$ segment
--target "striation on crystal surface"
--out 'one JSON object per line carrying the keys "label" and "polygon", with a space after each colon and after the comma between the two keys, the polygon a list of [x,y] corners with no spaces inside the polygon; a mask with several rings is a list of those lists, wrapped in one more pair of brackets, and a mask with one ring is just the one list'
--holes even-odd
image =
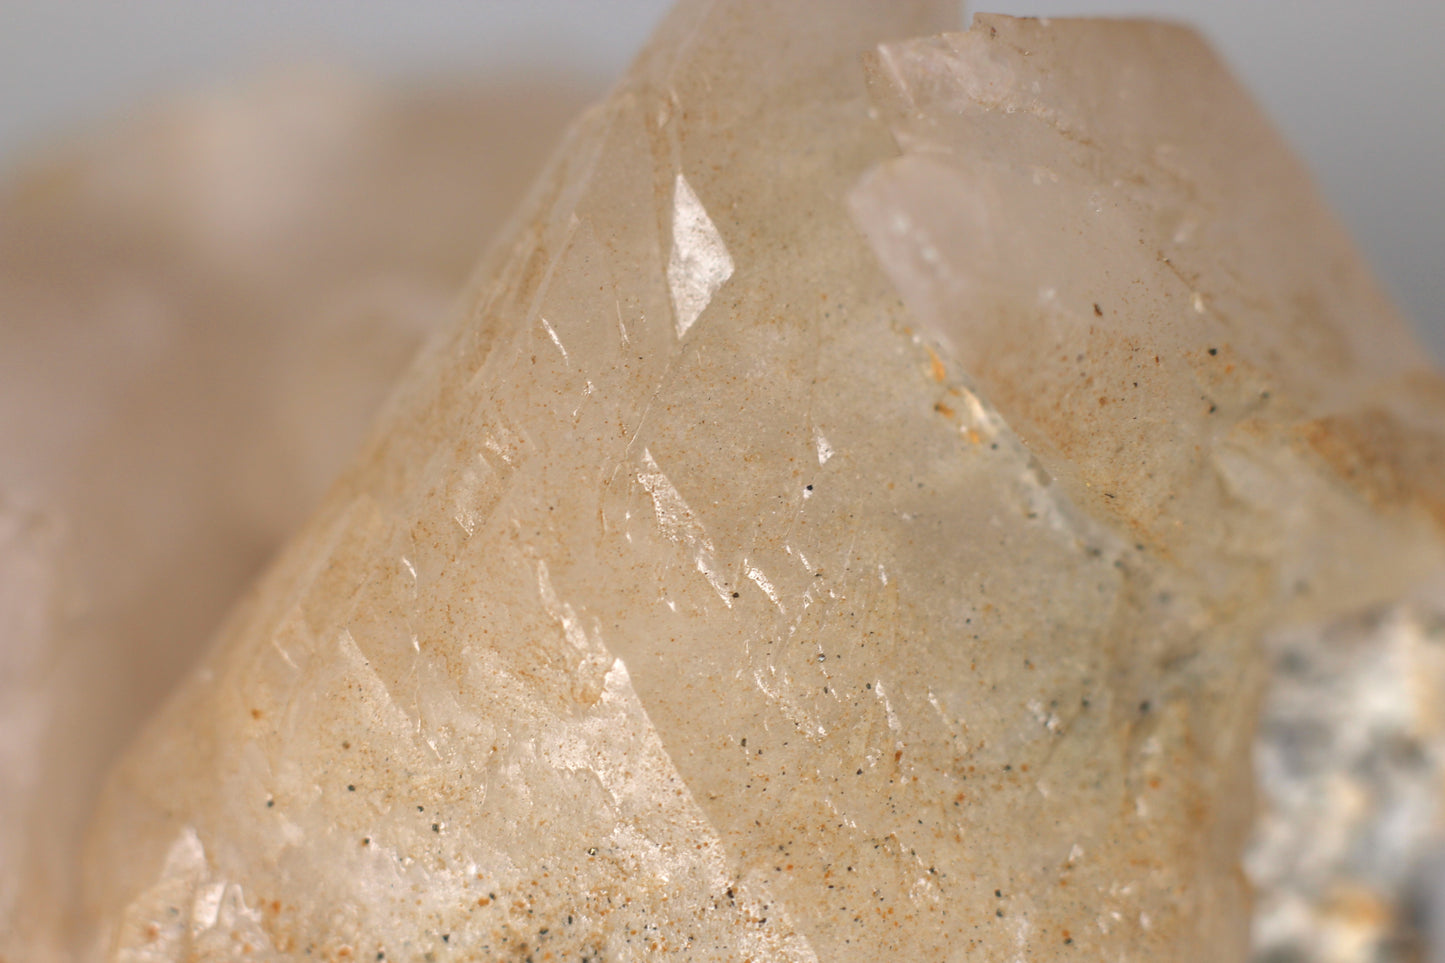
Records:
{"label": "striation on crystal surface", "polygon": [[[1445,390],[1282,144],[1200,41],[1182,29],[1139,23],[978,18],[972,31],[913,39],[955,26],[953,3],[850,0],[684,0],[608,100],[582,117],[468,290],[461,313],[417,358],[352,466],[227,622],[216,645],[112,771],[87,853],[87,953],[114,960],[371,959],[1230,961],[1251,955],[1251,881],[1260,891],[1255,947],[1346,960],[1309,932],[1346,884],[1387,909],[1412,883],[1351,841],[1401,854],[1441,834],[1441,721],[1402,691],[1439,672],[1425,598],[1445,570]],[[1349,692],[1363,740],[1304,707]],[[1339,845],[1303,860],[1299,827],[1338,829]],[[1378,806],[1347,807],[1322,785],[1380,789]],[[1344,927],[1334,945],[1377,946],[1391,934]],[[1293,732],[1329,746],[1315,758],[1287,755]],[[1256,757],[1266,815],[1253,818]],[[19,522],[4,537],[44,546]],[[1422,764],[1389,755],[1407,742]]]}
{"label": "striation on crystal surface", "polygon": [[[68,959],[65,934],[79,917],[78,874],[81,833],[104,776],[119,751],[200,654],[223,613],[275,548],[312,508],[363,436],[371,415],[423,336],[443,320],[481,242],[500,223],[579,97],[565,88],[394,92],[332,70],[273,74],[236,90],[193,95],[57,149],[0,185],[0,698],[0,958],[11,963]],[[498,126],[511,132],[504,152],[487,132]]]}

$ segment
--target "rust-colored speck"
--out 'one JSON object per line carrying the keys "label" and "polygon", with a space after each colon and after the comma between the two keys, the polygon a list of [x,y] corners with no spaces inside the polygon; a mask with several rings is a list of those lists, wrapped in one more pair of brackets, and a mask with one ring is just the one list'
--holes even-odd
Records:
{"label": "rust-colored speck", "polygon": [[1413,507],[1424,510],[1440,527],[1445,528],[1445,437],[1406,423],[1390,411],[1374,408],[1358,413],[1326,416],[1304,424],[1299,433],[1306,447],[1350,487],[1376,507]]}
{"label": "rust-colored speck", "polygon": [[940,383],[946,380],[947,374],[946,369],[941,359],[937,353],[932,347],[926,348],[930,358],[930,374],[933,380]]}

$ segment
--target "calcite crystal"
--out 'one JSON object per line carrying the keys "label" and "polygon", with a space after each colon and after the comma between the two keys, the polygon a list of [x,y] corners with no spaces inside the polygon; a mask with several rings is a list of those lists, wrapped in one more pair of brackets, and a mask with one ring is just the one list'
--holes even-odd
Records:
{"label": "calcite crystal", "polygon": [[[1246,960],[1251,951],[1250,871],[1263,892],[1257,946],[1274,953],[1386,945],[1385,923],[1304,944],[1346,883],[1387,923],[1407,874],[1373,871],[1348,843],[1304,867],[1295,826],[1345,826],[1343,838],[1370,840],[1371,807],[1299,807],[1340,763],[1383,756],[1369,740],[1322,740],[1331,750],[1262,771],[1270,816],[1254,821],[1253,749],[1287,749],[1290,731],[1334,731],[1299,707],[1386,651],[1434,674],[1428,602],[1445,568],[1445,389],[1311,190],[1303,171],[1209,52],[1187,30],[1144,24],[979,18],[970,32],[925,38],[955,26],[953,3],[851,0],[684,0],[607,101],[581,119],[469,289],[463,311],[414,363],[349,472],[230,618],[216,645],[115,768],[92,832],[83,952],[109,959],[742,960]],[[1438,833],[1440,719],[1401,708],[1370,731],[1420,746],[1396,853]],[[1404,669],[1359,680],[1360,705],[1403,698],[1417,674]]]}
{"label": "calcite crystal", "polygon": [[[78,874],[81,834],[108,765],[196,659],[227,608],[267,558],[310,511],[361,440],[378,404],[422,339],[444,319],[481,243],[497,228],[581,98],[564,85],[512,84],[505,89],[391,91],[335,70],[275,73],[236,90],[194,95],[53,151],[0,186],[0,873],[0,960],[66,960],[64,935],[79,917]],[[504,148],[487,132],[508,129]]]}
{"label": "calcite crystal", "polygon": [[[1264,958],[1332,961],[1413,959],[1411,916],[1421,912],[1423,842],[1440,833],[1445,730],[1437,710],[1440,528],[1445,519],[1445,390],[1313,191],[1308,176],[1197,38],[1167,25],[1022,21],[981,17],[971,33],[886,45],[869,59],[870,86],[901,151],[869,174],[851,196],[859,221],[908,305],[968,373],[1070,501],[1130,544],[1120,558],[1164,605],[1143,625],[1127,672],[1181,693],[1171,704],[1203,770],[1217,778],[1243,759],[1240,724],[1252,725],[1259,651],[1272,659],[1257,755],[1265,803],[1247,864],[1257,888],[1256,949]],[[1186,821],[1175,806],[1141,840],[1143,861],[1174,836],[1174,852],[1237,854],[1238,842],[1200,831],[1249,814],[1229,793],[1199,785]],[[1128,822],[1146,826],[1152,815],[1140,809]],[[1408,591],[1433,580],[1434,595]]]}

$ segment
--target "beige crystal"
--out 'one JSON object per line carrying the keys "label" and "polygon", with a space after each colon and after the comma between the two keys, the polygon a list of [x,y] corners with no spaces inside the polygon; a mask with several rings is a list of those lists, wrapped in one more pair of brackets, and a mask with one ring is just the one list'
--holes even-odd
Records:
{"label": "beige crystal", "polygon": [[[980,16],[971,33],[885,45],[869,61],[870,85],[902,152],[870,173],[851,196],[854,211],[906,302],[948,356],[956,358],[1071,501],[1170,572],[1187,574],[1197,613],[1142,623],[1132,670],[1182,690],[1187,738],[1215,778],[1248,759],[1218,736],[1254,724],[1255,660],[1268,653],[1263,724],[1252,749],[1264,796],[1246,861],[1256,900],[1252,931],[1256,958],[1356,963],[1421,959],[1420,907],[1438,899],[1439,869],[1427,863],[1445,825],[1445,726],[1436,707],[1445,672],[1441,662],[1440,526],[1445,520],[1445,386],[1317,197],[1307,174],[1199,40],[1181,29],[1150,23],[1020,21]],[[1200,785],[1183,821],[1176,807],[1142,839],[1138,862],[1162,851],[1184,856],[1169,891],[1188,894],[1190,875],[1214,853],[1221,881],[1240,852],[1237,839],[1205,837],[1199,824],[1250,816],[1241,794]]]}
{"label": "beige crystal", "polygon": [[264,959],[1245,960],[1251,910],[1241,865],[1252,822],[1251,754],[1270,644],[1315,627],[1400,601],[1445,571],[1441,458],[1445,389],[1267,124],[1191,33],[1147,24],[980,19],[969,33],[905,41],[952,27],[952,3],[849,0],[690,0],[675,11],[611,97],[577,123],[507,239],[483,263],[457,319],[416,361],[354,465],[229,620],[218,643],[113,772],[89,852],[90,951],[116,960]]}
{"label": "beige crystal", "polygon": [[[312,69],[271,75],[237,90],[193,95],[52,151],[0,188],[0,624],[0,958],[11,962],[68,959],[66,935],[79,919],[80,836],[107,767],[199,655],[224,613],[285,536],[310,512],[360,440],[384,394],[420,341],[444,318],[482,242],[498,227],[581,96],[565,85],[512,84],[476,90],[392,92],[338,71]],[[488,132],[509,129],[504,150]]]}

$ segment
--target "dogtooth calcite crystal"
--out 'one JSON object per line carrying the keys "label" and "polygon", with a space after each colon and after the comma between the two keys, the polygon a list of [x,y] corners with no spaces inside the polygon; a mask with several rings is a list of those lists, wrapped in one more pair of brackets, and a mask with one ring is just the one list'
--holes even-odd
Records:
{"label": "dogtooth calcite crystal", "polygon": [[[1407,874],[1375,870],[1350,844],[1301,862],[1291,823],[1373,839],[1371,808],[1296,805],[1340,773],[1339,759],[1387,759],[1374,742],[1345,739],[1300,708],[1354,675],[1343,637],[1439,672],[1424,651],[1445,559],[1445,387],[1311,188],[1307,175],[1208,49],[1186,29],[1135,22],[1018,20],[984,16],[958,34],[954,4],[930,0],[683,0],[608,99],[579,120],[467,290],[461,311],[412,365],[349,470],[227,621],[214,649],[129,748],[110,776],[86,857],[94,953],[114,960],[1119,960],[1246,960],[1252,951],[1331,953],[1400,942]],[[1406,854],[1438,834],[1440,720],[1405,706],[1417,673],[1377,671],[1357,706],[1399,702],[1370,732],[1414,740],[1421,762],[1377,794]],[[1267,750],[1305,729],[1337,748],[1271,770]],[[1345,885],[1376,915],[1336,912]],[[1265,806],[1254,806],[1257,747]]]}

